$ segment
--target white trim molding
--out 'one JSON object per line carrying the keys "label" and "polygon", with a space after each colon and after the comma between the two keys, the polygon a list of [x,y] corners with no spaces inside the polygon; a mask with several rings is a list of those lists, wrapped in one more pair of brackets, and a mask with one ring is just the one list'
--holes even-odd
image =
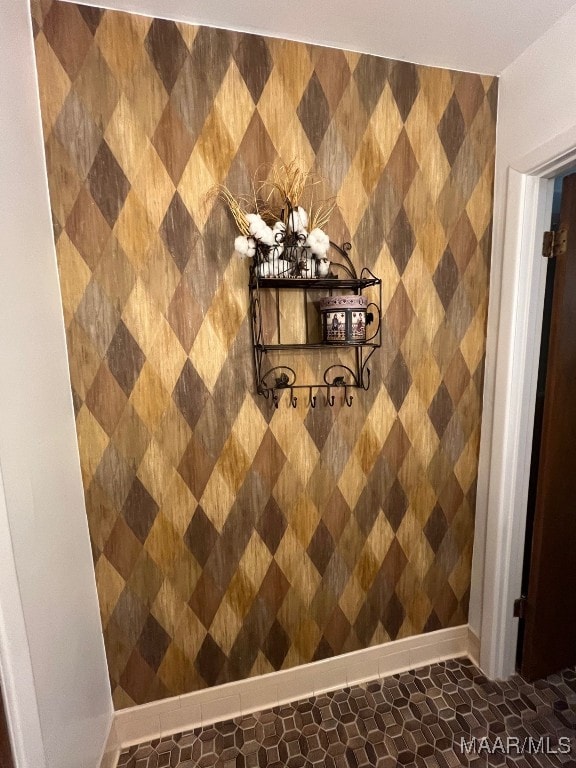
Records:
{"label": "white trim molding", "polygon": [[132,745],[272,707],[352,685],[359,684],[448,659],[477,654],[478,641],[472,642],[468,624],[395,641],[316,662],[183,695],[121,710],[116,713],[113,729],[101,768],[109,768],[113,754],[118,755],[119,751]]}
{"label": "white trim molding", "polygon": [[[484,559],[484,574],[480,664],[490,678],[505,679],[515,672],[518,635],[517,619],[513,618],[513,602],[520,596],[525,541],[526,515],[547,263],[540,255],[543,232],[549,228],[552,206],[554,177],[576,166],[576,151],[573,144],[563,147],[556,142],[536,149],[509,168],[506,195],[506,223],[503,251],[500,297],[500,311],[490,445],[488,503]],[[576,129],[563,135],[564,141],[576,141]],[[556,157],[548,155],[553,151],[558,153]]]}

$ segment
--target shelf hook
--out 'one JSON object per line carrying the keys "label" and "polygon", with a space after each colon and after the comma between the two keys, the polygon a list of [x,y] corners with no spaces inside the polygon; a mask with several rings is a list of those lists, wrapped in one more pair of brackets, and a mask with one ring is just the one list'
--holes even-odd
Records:
{"label": "shelf hook", "polygon": [[331,389],[330,385],[327,385],[327,398],[326,403],[331,407],[333,407],[335,403],[335,396],[331,394]]}
{"label": "shelf hook", "polygon": [[347,406],[351,408],[353,400],[353,395],[348,396],[348,387],[345,386],[344,391],[344,401]]}
{"label": "shelf hook", "polygon": [[309,390],[309,398],[308,403],[310,407],[315,408],[316,404],[316,398],[315,394],[313,397],[312,392],[312,387],[310,387]]}
{"label": "shelf hook", "polygon": [[290,402],[293,408],[296,408],[297,406],[297,395],[296,397],[293,393],[293,389],[291,387],[290,389]]}
{"label": "shelf hook", "polygon": [[272,400],[276,409],[278,409],[279,405],[279,398],[277,392],[273,388],[272,393]]}

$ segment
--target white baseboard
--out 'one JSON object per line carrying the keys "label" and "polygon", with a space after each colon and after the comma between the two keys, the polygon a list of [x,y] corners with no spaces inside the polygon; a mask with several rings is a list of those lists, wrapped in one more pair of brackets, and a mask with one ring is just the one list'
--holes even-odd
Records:
{"label": "white baseboard", "polygon": [[[114,724],[114,747],[120,749],[164,736],[235,717],[355,684],[362,683],[458,656],[472,656],[479,644],[467,624],[458,627],[441,630],[394,641],[316,662],[183,695],[121,710],[116,713]],[[101,768],[109,768],[110,763],[103,763]]]}
{"label": "white baseboard", "polygon": [[467,654],[471,661],[478,667],[480,667],[480,640],[473,630],[468,625],[468,652]]}
{"label": "white baseboard", "polygon": [[118,760],[121,750],[121,746],[117,734],[115,720],[112,720],[108,737],[106,744],[104,748],[99,768],[116,768]]}

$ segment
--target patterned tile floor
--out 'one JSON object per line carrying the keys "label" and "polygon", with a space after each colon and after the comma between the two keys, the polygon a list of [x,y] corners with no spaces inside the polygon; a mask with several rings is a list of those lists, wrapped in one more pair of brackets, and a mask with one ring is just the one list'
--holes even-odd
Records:
{"label": "patterned tile floor", "polygon": [[466,658],[436,664],[374,682],[325,694],[129,748],[119,757],[118,768],[205,768],[216,766],[223,768],[313,768],[356,768],[406,766],[417,768],[455,768],[459,766],[576,766],[576,671],[571,669],[530,685],[518,676],[506,682],[491,682]]}

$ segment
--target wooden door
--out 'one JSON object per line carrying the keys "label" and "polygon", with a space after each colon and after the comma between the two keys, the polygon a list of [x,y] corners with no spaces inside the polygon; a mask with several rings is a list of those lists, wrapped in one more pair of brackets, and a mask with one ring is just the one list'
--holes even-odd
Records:
{"label": "wooden door", "polygon": [[557,256],[554,283],[540,453],[532,546],[525,619],[521,674],[530,681],[576,664],[576,174],[566,177],[563,183],[560,226],[568,231],[567,253]]}
{"label": "wooden door", "polygon": [[13,768],[14,764],[12,758],[8,729],[3,704],[2,692],[0,689],[0,768]]}

